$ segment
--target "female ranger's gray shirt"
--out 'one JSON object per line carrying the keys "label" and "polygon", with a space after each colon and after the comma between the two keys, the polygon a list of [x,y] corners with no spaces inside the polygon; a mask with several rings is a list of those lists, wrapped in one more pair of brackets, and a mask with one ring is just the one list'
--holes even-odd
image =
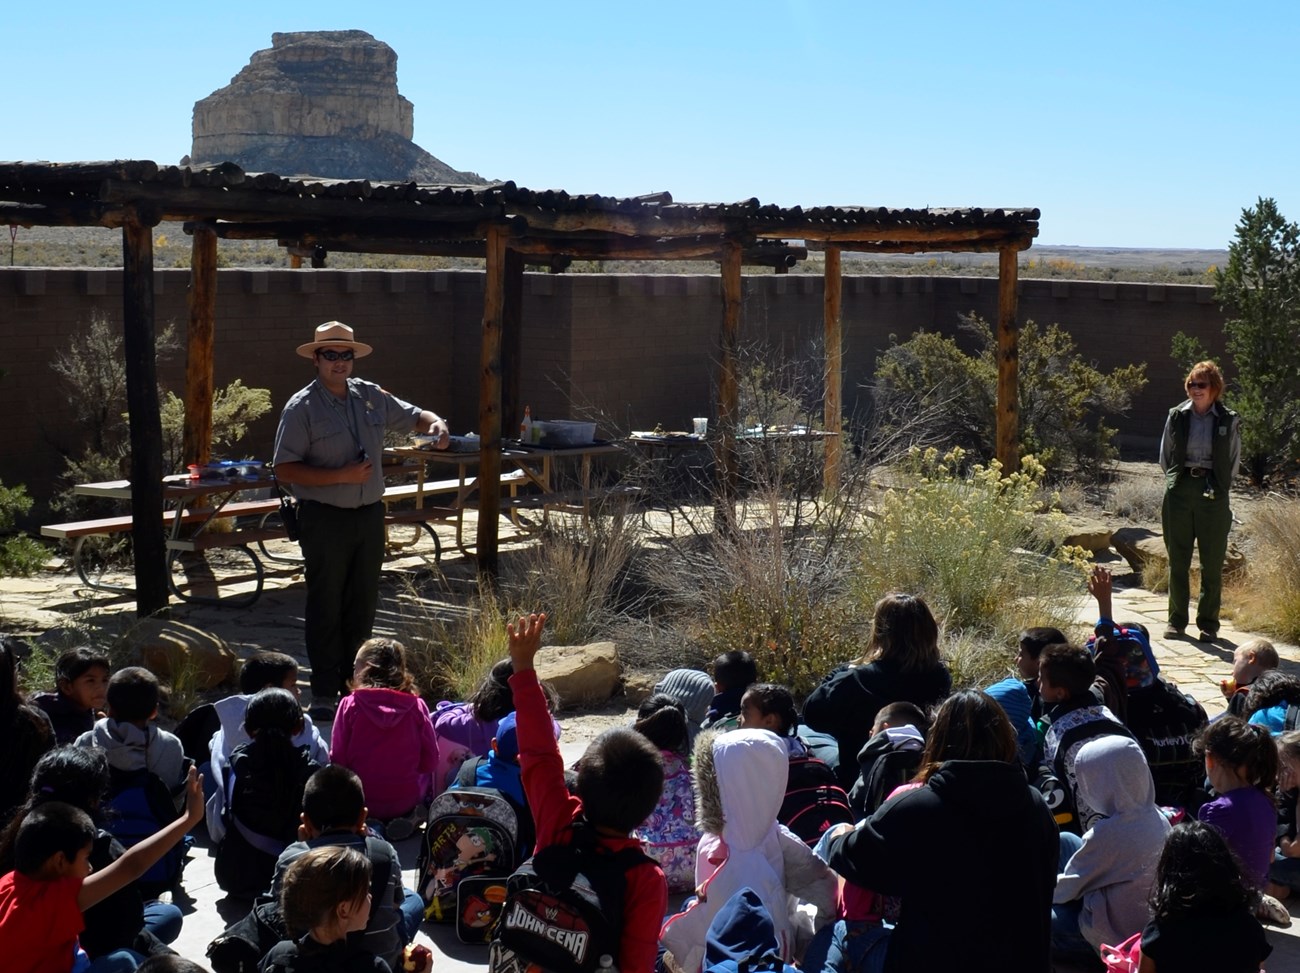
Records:
{"label": "female ranger's gray shirt", "polygon": [[325,486],[285,485],[299,500],[313,500],[343,508],[356,508],[381,501],[384,489],[381,464],[385,430],[410,431],[418,426],[421,410],[365,380],[349,377],[347,403],[336,398],[315,380],[290,398],[283,409],[274,447],[274,464],[302,462],[315,467],[340,468],[354,462],[363,451],[373,464],[371,477],[364,484],[334,484]]}

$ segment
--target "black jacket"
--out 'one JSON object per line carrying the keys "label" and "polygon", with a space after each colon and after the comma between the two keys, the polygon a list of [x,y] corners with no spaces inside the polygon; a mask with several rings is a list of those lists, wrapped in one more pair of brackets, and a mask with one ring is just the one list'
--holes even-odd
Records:
{"label": "black jacket", "polygon": [[346,941],[342,941],[329,945],[321,945],[308,936],[297,942],[285,941],[278,944],[263,959],[259,968],[262,973],[391,973],[391,968],[384,960]]}
{"label": "black jacket", "polygon": [[950,673],[943,665],[921,672],[900,672],[885,663],[875,661],[865,665],[842,668],[831,673],[805,702],[802,715],[803,722],[813,729],[834,736],[839,744],[839,764],[836,774],[846,791],[853,786],[859,772],[858,754],[870,737],[873,723],[879,710],[889,703],[907,701],[926,709],[945,698],[951,689]]}
{"label": "black jacket", "polygon": [[1058,834],[1052,816],[1017,764],[988,761],[947,761],[921,787],[892,797],[852,832],[831,842],[828,863],[850,882],[903,899],[902,914],[888,944],[885,973],[956,969],[1044,973],[1050,969],[1050,914],[1058,862]]}

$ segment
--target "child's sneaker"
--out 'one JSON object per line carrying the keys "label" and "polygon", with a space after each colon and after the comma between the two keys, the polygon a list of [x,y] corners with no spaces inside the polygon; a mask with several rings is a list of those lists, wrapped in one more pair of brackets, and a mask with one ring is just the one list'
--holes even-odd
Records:
{"label": "child's sneaker", "polygon": [[1256,918],[1262,922],[1282,928],[1289,928],[1292,923],[1292,918],[1288,910],[1282,902],[1270,895],[1263,894],[1256,912]]}

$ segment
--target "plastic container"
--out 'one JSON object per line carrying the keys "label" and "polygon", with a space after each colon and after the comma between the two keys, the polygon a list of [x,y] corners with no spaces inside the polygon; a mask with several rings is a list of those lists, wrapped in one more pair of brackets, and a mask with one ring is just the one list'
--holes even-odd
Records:
{"label": "plastic container", "polygon": [[534,430],[541,429],[540,444],[550,446],[577,446],[591,444],[595,437],[596,423],[571,420],[533,420]]}

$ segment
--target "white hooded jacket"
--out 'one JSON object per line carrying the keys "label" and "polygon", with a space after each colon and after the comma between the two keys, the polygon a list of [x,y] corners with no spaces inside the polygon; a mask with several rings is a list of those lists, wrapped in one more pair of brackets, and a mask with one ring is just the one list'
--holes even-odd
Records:
{"label": "white hooded jacket", "polygon": [[1082,837],[1082,844],[1059,875],[1052,902],[1059,904],[1081,899],[1080,932],[1093,947],[1118,944],[1143,929],[1148,919],[1148,899],[1158,859],[1171,825],[1156,805],[1154,787],[1148,764],[1138,743],[1125,736],[1109,735],[1093,739],[1080,748],[1075,761],[1076,784],[1084,801],[1102,814]]}
{"label": "white hooded jacket", "polygon": [[702,968],[707,931],[715,914],[734,894],[746,887],[753,889],[771,916],[784,960],[792,960],[798,943],[810,937],[814,929],[808,914],[799,909],[800,899],[815,907],[818,927],[834,915],[836,876],[803,842],[776,821],[788,781],[789,753],[783,741],[769,730],[734,730],[722,733],[702,733],[696,744],[693,767],[696,786],[697,825],[703,833],[697,848],[696,873],[701,899],[666,922],[660,937],[681,970],[694,973]]}

